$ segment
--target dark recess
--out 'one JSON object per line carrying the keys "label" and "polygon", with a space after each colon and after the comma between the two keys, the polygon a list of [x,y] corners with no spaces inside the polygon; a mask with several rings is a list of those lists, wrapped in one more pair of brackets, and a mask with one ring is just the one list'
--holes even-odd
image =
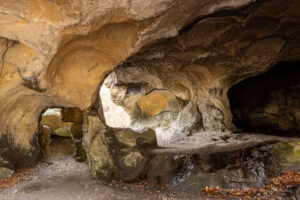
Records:
{"label": "dark recess", "polygon": [[277,64],[264,74],[246,79],[235,85],[229,90],[228,94],[231,110],[233,114],[233,123],[245,132],[252,132],[265,133],[274,135],[291,136],[300,136],[300,61],[296,62],[281,62]]}

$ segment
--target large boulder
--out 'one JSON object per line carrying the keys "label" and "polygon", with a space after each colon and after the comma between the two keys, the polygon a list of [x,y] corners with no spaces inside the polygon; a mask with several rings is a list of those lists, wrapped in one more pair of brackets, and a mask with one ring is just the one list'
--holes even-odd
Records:
{"label": "large boulder", "polygon": [[86,125],[87,131],[84,136],[85,149],[88,157],[89,167],[94,178],[107,180],[118,179],[129,181],[133,181],[138,179],[145,175],[147,168],[147,164],[152,156],[150,155],[149,148],[157,147],[155,134],[153,131],[149,131],[143,134],[137,133],[129,129],[117,130],[119,129],[111,129],[105,126],[98,116],[91,116],[87,116]]}
{"label": "large boulder", "polygon": [[41,118],[40,124],[44,126],[48,126],[49,127],[53,130],[51,133],[51,134],[64,137],[71,137],[70,127],[72,123],[68,122],[63,122],[61,118],[61,115],[55,114],[43,114]]}

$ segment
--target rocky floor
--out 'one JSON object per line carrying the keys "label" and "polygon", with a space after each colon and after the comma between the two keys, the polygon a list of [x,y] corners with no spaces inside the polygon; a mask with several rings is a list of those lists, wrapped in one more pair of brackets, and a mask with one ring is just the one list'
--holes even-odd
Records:
{"label": "rocky floor", "polygon": [[116,182],[109,183],[93,180],[90,176],[87,164],[76,162],[72,157],[73,146],[71,141],[66,139],[62,141],[59,140],[52,142],[50,152],[50,158],[46,161],[50,163],[41,162],[27,180],[19,183],[12,187],[6,189],[0,193],[0,200],[60,200],[62,199],[67,200],[82,199],[86,200],[115,199],[164,199],[196,199],[198,194],[181,194],[171,193],[160,188],[151,186],[145,183],[133,184],[128,184]]}
{"label": "rocky floor", "polygon": [[[68,200],[80,199],[89,200],[108,200],[121,199],[119,200],[156,199],[166,200],[173,199],[245,199],[250,198],[246,196],[224,195],[219,192],[218,195],[213,195],[214,192],[199,192],[181,192],[171,191],[162,186],[161,187],[153,186],[145,182],[137,183],[109,182],[96,181],[91,178],[89,173],[87,164],[76,162],[72,157],[73,146],[71,141],[67,139],[62,140],[53,140],[51,147],[50,155],[48,160],[39,164],[31,175],[29,175],[28,179],[6,189],[0,193],[0,200],[62,200],[60,199]],[[295,199],[286,196],[286,194],[274,191],[265,190],[251,197],[250,199]]]}

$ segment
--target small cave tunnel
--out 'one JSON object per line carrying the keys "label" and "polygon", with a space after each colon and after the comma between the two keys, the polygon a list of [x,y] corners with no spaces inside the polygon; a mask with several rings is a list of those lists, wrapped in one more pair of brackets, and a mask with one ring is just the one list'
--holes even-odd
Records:
{"label": "small cave tunnel", "polygon": [[264,74],[246,79],[233,86],[229,91],[228,94],[231,109],[233,116],[233,122],[237,128],[242,129],[243,132],[252,132],[270,134],[274,135],[300,137],[300,61],[295,62],[280,62],[274,66]]}
{"label": "small cave tunnel", "polygon": [[44,111],[41,115],[39,123],[39,143],[41,150],[42,158],[44,161],[50,159],[54,157],[60,156],[73,155],[76,161],[82,162],[86,160],[86,155],[82,147],[82,142],[83,132],[82,128],[83,122],[83,115],[82,111],[78,108],[49,108]]}

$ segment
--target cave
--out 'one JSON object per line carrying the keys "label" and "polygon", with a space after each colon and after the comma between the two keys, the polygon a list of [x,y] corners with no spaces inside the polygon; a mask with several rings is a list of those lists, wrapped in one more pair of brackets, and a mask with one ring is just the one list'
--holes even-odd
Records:
{"label": "cave", "polygon": [[280,62],[264,73],[263,74],[245,79],[230,88],[228,95],[233,116],[233,123],[244,132],[252,132],[286,136],[300,136],[300,72],[299,61],[294,61],[292,62]]}
{"label": "cave", "polygon": [[[15,171],[30,167],[36,167],[47,150],[50,141],[43,142],[43,135],[50,135],[58,129],[50,130],[43,120],[43,114],[48,109],[59,108],[62,120],[71,123],[69,127],[74,145],[82,154],[79,159],[84,158],[81,166],[88,171],[84,180],[91,183],[87,177],[99,180],[129,183],[136,183],[150,179],[162,185],[164,177],[164,168],[176,173],[182,170],[189,174],[191,183],[201,173],[192,170],[192,165],[209,173],[215,171],[208,168],[217,168],[218,173],[230,176],[228,165],[249,163],[247,159],[257,158],[253,168],[256,172],[269,162],[260,162],[271,155],[265,146],[272,143],[290,149],[294,156],[298,156],[299,128],[299,71],[300,49],[300,0],[191,0],[187,1],[167,0],[132,0],[128,1],[74,0],[29,0],[16,2],[0,1],[0,169]],[[244,178],[243,171],[236,169],[232,177]],[[88,188],[96,182],[86,186],[81,184],[75,192],[79,197],[82,188]],[[203,156],[208,156],[208,165],[200,163]],[[213,174],[204,174],[208,185]],[[73,167],[75,180],[82,178]],[[65,192],[72,199],[76,199],[72,192]],[[238,154],[230,159],[232,152]],[[149,170],[155,175],[151,178]],[[68,177],[71,182],[74,177]],[[142,195],[136,199],[143,199]]]}

